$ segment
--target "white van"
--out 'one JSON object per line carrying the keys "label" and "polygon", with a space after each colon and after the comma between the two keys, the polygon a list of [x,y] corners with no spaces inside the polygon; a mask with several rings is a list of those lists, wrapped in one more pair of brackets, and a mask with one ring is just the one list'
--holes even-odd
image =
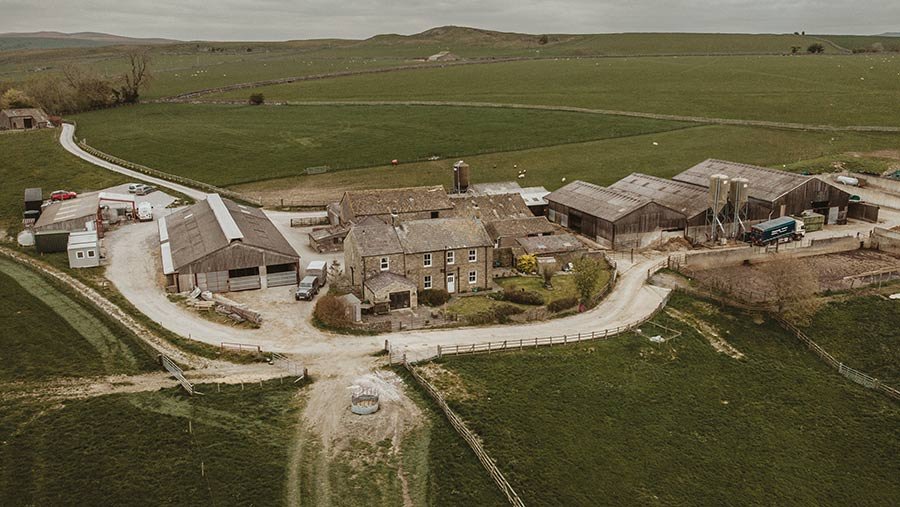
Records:
{"label": "white van", "polygon": [[142,202],[138,204],[137,211],[137,216],[139,221],[144,222],[153,220],[153,208],[150,202]]}

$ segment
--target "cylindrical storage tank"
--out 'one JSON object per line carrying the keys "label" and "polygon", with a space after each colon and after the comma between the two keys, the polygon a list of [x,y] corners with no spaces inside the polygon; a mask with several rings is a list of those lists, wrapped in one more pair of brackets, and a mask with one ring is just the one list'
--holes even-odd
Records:
{"label": "cylindrical storage tank", "polygon": [[859,179],[853,177],[841,175],[836,177],[837,182],[851,186],[859,186]]}
{"label": "cylindrical storage tank", "polygon": [[35,240],[34,233],[30,230],[24,230],[17,235],[17,241],[20,246],[27,247],[35,245]]}
{"label": "cylindrical storage tank", "polygon": [[470,166],[461,160],[454,165],[454,189],[459,193],[463,193],[467,192],[470,182]]}
{"label": "cylindrical storage tank", "polygon": [[747,203],[749,196],[748,194],[749,190],[749,180],[745,178],[739,177],[731,180],[730,187],[730,192],[729,199],[736,207],[740,207]]}
{"label": "cylindrical storage tank", "polygon": [[710,176],[709,183],[709,197],[708,202],[710,207],[714,213],[718,213],[724,208],[727,203],[729,192],[728,182],[729,184],[728,176],[721,174],[714,174]]}

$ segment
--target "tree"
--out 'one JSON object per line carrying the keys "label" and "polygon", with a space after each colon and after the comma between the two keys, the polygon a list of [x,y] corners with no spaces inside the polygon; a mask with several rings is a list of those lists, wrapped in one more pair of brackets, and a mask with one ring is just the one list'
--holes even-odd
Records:
{"label": "tree", "polygon": [[588,257],[584,257],[574,262],[574,279],[576,288],[580,296],[582,303],[587,304],[597,291],[601,276],[605,270],[604,264],[600,261],[596,259]]}
{"label": "tree", "polygon": [[108,107],[119,101],[119,94],[110,80],[82,67],[74,65],[66,65],[63,69],[63,77],[72,94],[72,108],[69,112],[74,112]]}
{"label": "tree", "polygon": [[552,288],[552,279],[556,271],[556,267],[555,264],[546,264],[542,266],[541,273],[542,277],[544,281],[544,287],[550,289]]}
{"label": "tree", "polygon": [[812,54],[816,54],[823,53],[825,50],[825,46],[820,43],[815,43],[808,46],[807,51],[808,53]]}
{"label": "tree", "polygon": [[795,325],[804,326],[808,325],[815,314],[824,303],[817,295],[820,290],[820,286],[816,275],[807,264],[797,259],[784,259],[765,263],[760,270],[773,282],[772,299],[776,306],[777,312],[787,321]]}
{"label": "tree", "polygon": [[23,91],[14,88],[10,88],[4,92],[0,98],[0,109],[15,108],[27,108],[35,106],[33,99]]}
{"label": "tree", "polygon": [[262,93],[252,93],[249,97],[249,104],[252,105],[260,105],[264,104],[265,101],[264,96]]}
{"label": "tree", "polygon": [[314,317],[320,325],[330,328],[334,328],[338,329],[347,327],[352,324],[349,315],[349,307],[342,299],[330,294],[325,294],[319,298],[314,308]]}
{"label": "tree", "polygon": [[121,84],[116,93],[120,102],[132,104],[138,102],[141,89],[147,84],[151,78],[149,70],[149,66],[151,58],[148,50],[144,48],[135,48],[128,51],[126,55],[130,65],[129,69],[121,78]]}
{"label": "tree", "polygon": [[541,35],[538,41],[539,44],[542,45],[546,45],[549,41],[549,39],[547,35],[545,34],[543,35]]}

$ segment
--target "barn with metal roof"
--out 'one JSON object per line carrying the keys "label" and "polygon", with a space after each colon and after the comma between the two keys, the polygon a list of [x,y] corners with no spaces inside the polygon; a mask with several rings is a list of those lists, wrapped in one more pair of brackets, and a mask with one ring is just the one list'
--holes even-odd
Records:
{"label": "barn with metal roof", "polygon": [[650,244],[662,238],[664,232],[683,230],[685,222],[684,213],[669,208],[641,195],[619,189],[607,188],[578,180],[573,182],[547,195],[550,220],[610,248],[639,248]]}
{"label": "barn with metal roof", "polygon": [[739,163],[713,159],[708,159],[673,177],[675,181],[686,183],[705,189],[709,187],[710,175],[723,174],[732,179],[741,177],[749,180],[749,201],[748,218],[751,222],[788,215],[800,215],[803,211],[810,210],[827,216],[827,223],[832,224],[845,220],[850,194],[817,178],[774,169]]}
{"label": "barn with metal roof", "polygon": [[177,292],[190,290],[196,287],[214,292],[226,292],[296,284],[300,258],[277,228],[261,210],[223,199],[217,194],[209,194],[207,199],[159,220],[160,247],[163,269],[169,288]]}

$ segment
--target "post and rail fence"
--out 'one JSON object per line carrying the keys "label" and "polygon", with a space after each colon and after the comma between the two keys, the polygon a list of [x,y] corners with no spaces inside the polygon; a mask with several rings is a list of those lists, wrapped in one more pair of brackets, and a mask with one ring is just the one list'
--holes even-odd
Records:
{"label": "post and rail fence", "polygon": [[183,371],[178,365],[167,356],[163,354],[159,355],[160,363],[179,383],[189,395],[202,394],[194,389],[193,384],[185,378]]}

